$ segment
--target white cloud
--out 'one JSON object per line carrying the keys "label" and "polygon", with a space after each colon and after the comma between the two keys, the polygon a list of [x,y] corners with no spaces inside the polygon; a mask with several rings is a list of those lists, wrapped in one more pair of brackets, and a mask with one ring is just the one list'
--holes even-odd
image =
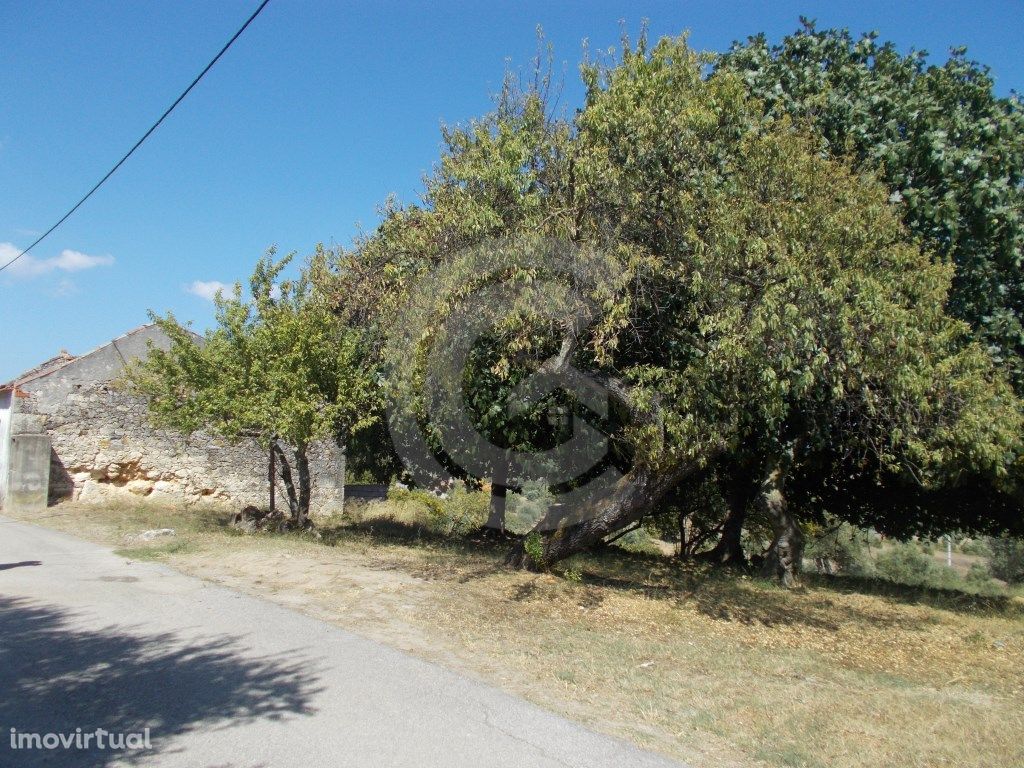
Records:
{"label": "white cloud", "polygon": [[[58,256],[40,259],[31,254],[27,254],[11,264],[5,271],[8,275],[22,277],[34,277],[55,271],[77,272],[101,266],[110,266],[115,262],[114,257],[109,255],[95,256],[65,248]],[[10,243],[0,243],[0,265],[5,264],[18,255],[22,250]]]}
{"label": "white cloud", "polygon": [[231,293],[232,287],[222,282],[214,280],[210,281],[205,281],[197,280],[184,287],[187,292],[209,301],[213,301],[218,292],[222,292],[227,295]]}
{"label": "white cloud", "polygon": [[40,263],[47,264],[52,262],[54,268],[70,272],[75,272],[100,266],[111,266],[114,262],[114,257],[109,255],[101,256],[94,256],[67,249],[61,252],[59,256]]}

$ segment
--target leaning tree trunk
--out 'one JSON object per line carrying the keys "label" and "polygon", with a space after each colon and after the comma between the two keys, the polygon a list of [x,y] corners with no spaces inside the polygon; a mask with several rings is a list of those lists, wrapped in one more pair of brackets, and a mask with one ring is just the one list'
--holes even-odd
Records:
{"label": "leaning tree trunk", "polygon": [[306,527],[308,523],[311,498],[311,479],[306,447],[301,445],[295,449],[295,457],[299,483],[297,503],[297,513],[294,517],[296,526],[301,529]]}
{"label": "leaning tree trunk", "polygon": [[277,458],[276,464],[278,472],[286,491],[288,497],[289,511],[290,515],[293,519],[297,518],[299,511],[299,495],[296,490],[290,464],[284,451],[278,442],[275,438],[270,445]]}
{"label": "leaning tree trunk", "polygon": [[512,549],[506,559],[506,564],[513,568],[544,570],[556,562],[591,548],[608,536],[641,519],[652,506],[660,501],[680,482],[698,471],[698,464],[692,463],[667,471],[658,472],[645,468],[635,468],[617,482],[610,492],[574,509],[555,512],[555,506],[538,522],[530,533]]}
{"label": "leaning tree trunk", "polygon": [[777,579],[786,587],[794,586],[801,568],[804,546],[804,537],[799,525],[789,509],[782,491],[783,472],[776,470],[769,477],[762,487],[758,502],[770,521],[773,531],[773,540],[766,554],[762,572],[764,576]]}
{"label": "leaning tree trunk", "polygon": [[508,486],[507,485],[510,472],[510,458],[506,457],[506,461],[500,462],[494,469],[491,484],[491,492],[488,518],[484,526],[487,531],[503,536],[506,531],[506,515]]}
{"label": "leaning tree trunk", "polygon": [[[647,467],[636,467],[618,480],[610,491],[577,503],[577,508],[566,509],[564,505],[553,505],[527,536],[518,542],[508,554],[506,564],[511,567],[544,570],[556,562],[593,547],[610,535],[639,520],[681,482],[703,469],[699,461],[689,461],[668,469],[657,470]],[[631,414],[633,424],[646,424],[661,429],[660,407],[656,402],[646,409],[637,407],[630,385],[617,377],[591,373],[589,377],[601,385],[609,397],[622,405]],[[571,361],[580,337],[579,323],[586,318],[578,314],[570,323],[558,354],[542,366],[544,374],[555,375],[564,372]],[[719,446],[703,458],[713,460],[725,446]]]}
{"label": "leaning tree trunk", "polygon": [[306,447],[302,445],[293,451],[294,458],[295,476],[292,471],[292,465],[279,441],[275,439],[270,443],[275,456],[278,473],[287,493],[290,518],[290,526],[300,529],[307,528],[311,497],[311,478]]}

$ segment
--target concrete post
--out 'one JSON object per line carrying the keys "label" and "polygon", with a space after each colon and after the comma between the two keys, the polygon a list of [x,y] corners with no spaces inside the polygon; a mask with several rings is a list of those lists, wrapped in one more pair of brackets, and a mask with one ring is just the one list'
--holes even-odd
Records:
{"label": "concrete post", "polygon": [[9,463],[9,472],[5,508],[9,510],[28,511],[38,511],[46,509],[48,502],[51,445],[49,436],[44,434],[16,434],[11,437]]}

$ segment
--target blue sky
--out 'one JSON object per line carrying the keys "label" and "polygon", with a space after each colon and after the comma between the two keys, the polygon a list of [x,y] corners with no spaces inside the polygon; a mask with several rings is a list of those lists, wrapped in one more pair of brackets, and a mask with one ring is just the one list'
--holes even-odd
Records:
{"label": "blue sky", "polygon": [[[535,28],[541,24],[566,75],[562,103],[571,110],[583,97],[577,74],[584,38],[595,51],[617,45],[622,25],[633,34],[647,17],[652,38],[689,29],[696,48],[722,50],[733,40],[764,30],[773,40],[797,28],[800,14],[816,18],[821,25],[877,30],[903,48],[923,48],[942,58],[951,45],[966,44],[973,57],[992,66],[1000,93],[1024,89],[1024,58],[1019,43],[1024,1],[995,2],[722,2],[348,3],[313,0],[271,0],[269,7],[174,114],[102,189],[16,269],[0,273],[0,382],[64,349],[81,353],[146,321],[147,310],[170,311],[202,330],[212,319],[212,304],[200,295],[211,283],[243,279],[267,245],[307,253],[318,242],[347,244],[360,228],[373,229],[377,207],[390,193],[412,201],[440,151],[439,124],[457,123],[487,111],[506,67],[527,69],[536,49]],[[48,0],[0,0],[0,258],[16,253],[47,228],[128,149],[255,8],[256,1],[179,2],[52,2]]]}

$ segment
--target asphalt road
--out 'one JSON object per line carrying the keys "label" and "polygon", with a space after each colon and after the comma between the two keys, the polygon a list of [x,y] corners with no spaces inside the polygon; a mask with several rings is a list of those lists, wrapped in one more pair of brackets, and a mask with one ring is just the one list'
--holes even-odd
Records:
{"label": "asphalt road", "polygon": [[[654,768],[677,764],[581,727],[491,687],[271,603],[208,584],[156,564],[126,561],[106,548],[0,517],[0,766],[70,766],[84,768],[131,765],[184,768],[338,768],[344,766],[427,768],[589,766]],[[98,727],[135,746],[149,728],[149,748],[111,749],[108,734],[101,750],[96,745]],[[68,747],[45,748],[46,734],[71,740]],[[38,734],[42,748],[33,747],[32,734]]]}

